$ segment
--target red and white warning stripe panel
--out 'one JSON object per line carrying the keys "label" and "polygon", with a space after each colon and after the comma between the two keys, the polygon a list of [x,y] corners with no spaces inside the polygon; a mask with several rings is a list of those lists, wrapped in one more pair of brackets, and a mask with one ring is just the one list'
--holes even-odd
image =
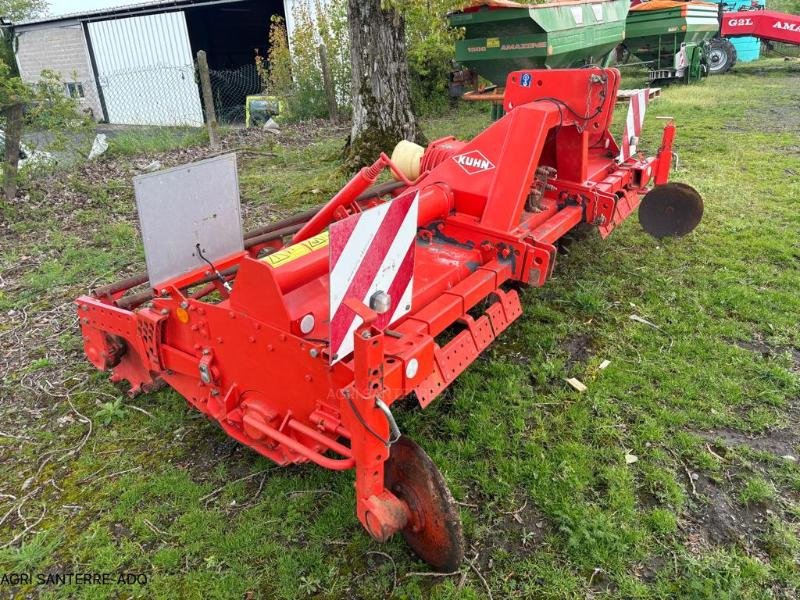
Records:
{"label": "red and white warning stripe panel", "polygon": [[364,321],[343,303],[350,298],[355,298],[380,313],[374,325],[379,328],[386,328],[410,311],[413,289],[414,251],[418,217],[418,193],[412,191],[391,201],[334,223],[330,227],[330,363],[334,364],[343,359],[354,350],[354,332]]}
{"label": "red and white warning stripe panel", "polygon": [[618,159],[620,163],[625,161],[636,153],[639,139],[642,129],[649,97],[649,88],[645,88],[637,91],[631,95],[629,105],[625,126],[623,132],[619,158]]}

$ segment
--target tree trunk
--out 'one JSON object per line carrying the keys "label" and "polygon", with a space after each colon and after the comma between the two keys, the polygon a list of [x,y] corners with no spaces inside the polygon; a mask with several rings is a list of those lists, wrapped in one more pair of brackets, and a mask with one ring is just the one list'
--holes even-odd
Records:
{"label": "tree trunk", "polygon": [[23,104],[13,104],[6,107],[4,111],[6,119],[5,138],[5,144],[3,191],[6,200],[11,201],[16,197],[17,189],[17,177],[20,154],[20,146],[22,133],[23,117]]}
{"label": "tree trunk", "polygon": [[406,49],[404,20],[395,9],[381,9],[381,0],[348,0],[348,17],[351,52],[353,121],[349,145],[349,162],[351,166],[360,166],[374,161],[382,151],[390,153],[396,143],[404,139],[424,144],[424,139],[412,110]]}
{"label": "tree trunk", "polygon": [[336,95],[333,83],[329,65],[327,58],[327,52],[323,43],[318,46],[318,52],[323,80],[323,86],[325,91],[329,115],[329,119],[334,122],[338,121],[338,108],[336,99]]}

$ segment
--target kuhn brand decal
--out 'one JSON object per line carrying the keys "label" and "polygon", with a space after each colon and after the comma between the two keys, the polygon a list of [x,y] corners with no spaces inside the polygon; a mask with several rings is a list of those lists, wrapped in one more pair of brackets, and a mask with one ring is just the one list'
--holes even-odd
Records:
{"label": "kuhn brand decal", "polygon": [[473,150],[453,157],[453,159],[467,174],[472,175],[494,169],[495,165],[478,150]]}

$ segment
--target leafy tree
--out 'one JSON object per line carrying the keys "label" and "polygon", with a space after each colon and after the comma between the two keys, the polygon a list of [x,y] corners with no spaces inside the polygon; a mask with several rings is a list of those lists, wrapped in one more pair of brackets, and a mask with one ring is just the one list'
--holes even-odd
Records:
{"label": "leafy tree", "polygon": [[[21,81],[14,57],[13,40],[13,30],[6,28],[1,30],[2,38],[0,45],[0,109],[5,119],[5,150],[3,174],[3,193],[8,200],[16,196],[17,175],[22,131],[23,106],[32,96],[31,90]],[[0,16],[12,21],[17,21],[38,16],[44,13],[48,6],[47,0],[0,0]]]}
{"label": "leafy tree", "polygon": [[285,21],[279,17],[273,17],[269,37],[269,53],[266,61],[257,59],[268,93],[281,97],[285,101],[289,120],[300,120],[327,116],[328,108],[324,89],[319,47],[324,45],[335,95],[339,104],[349,104],[350,66],[346,6],[344,0],[296,0],[293,4],[294,29],[290,41],[287,35]]}
{"label": "leafy tree", "polygon": [[[348,111],[351,107],[351,58],[347,9],[347,0],[295,0],[292,13],[294,26],[291,36],[287,36],[285,21],[279,17],[273,19],[270,31],[269,55],[256,58],[268,92],[279,96],[286,102],[290,119],[296,120],[327,116],[318,46],[324,44],[338,106]],[[467,0],[383,0],[381,6],[397,12],[405,22],[404,26],[412,101],[415,111],[425,114],[443,109],[448,105],[446,92],[449,73],[452,67],[453,46],[460,33],[448,26],[446,15],[450,11],[463,6]]]}
{"label": "leafy tree", "polygon": [[37,18],[47,14],[49,8],[49,4],[48,0],[0,0],[0,16],[4,17],[14,22],[18,22],[24,20]]}
{"label": "leafy tree", "polygon": [[[57,73],[45,70],[34,85],[23,82],[18,71],[14,54],[15,41],[12,28],[2,28],[0,32],[2,39],[0,45],[0,110],[4,118],[3,129],[5,141],[5,152],[3,168],[3,194],[8,201],[16,197],[22,131],[24,122],[55,133],[55,144],[63,143],[67,130],[84,129],[88,124],[87,118],[79,114],[77,102],[65,94],[63,82]],[[35,18],[46,13],[48,6],[47,0],[0,0],[0,15],[13,21]]]}
{"label": "leafy tree", "polygon": [[[0,16],[7,21],[14,23],[25,20],[37,18],[43,16],[48,12],[49,4],[48,0],[0,0]],[[9,28],[3,28],[0,32],[0,36],[2,36],[2,45],[0,45],[0,57],[6,64],[9,67],[11,75],[18,75],[14,53],[14,39],[12,30]]]}
{"label": "leafy tree", "polygon": [[[16,196],[18,167],[20,154],[20,145],[22,132],[23,110],[24,104],[32,98],[32,90],[22,82],[15,68],[6,63],[4,59],[0,57],[0,109],[4,117],[4,143],[5,149],[3,173],[3,193],[7,200],[11,200]],[[4,39],[3,47],[8,47]]]}
{"label": "leafy tree", "polygon": [[447,13],[462,7],[466,4],[466,0],[411,0],[403,1],[395,0],[397,7],[405,17],[409,69],[411,77],[412,97],[416,109],[424,113],[440,110],[448,105],[447,89],[448,85],[448,76],[452,68],[455,41],[460,35],[459,31],[449,27],[447,20]]}

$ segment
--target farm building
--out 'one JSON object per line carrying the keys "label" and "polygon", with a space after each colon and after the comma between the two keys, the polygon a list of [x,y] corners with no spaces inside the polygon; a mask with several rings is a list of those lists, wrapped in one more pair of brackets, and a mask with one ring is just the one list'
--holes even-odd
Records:
{"label": "farm building", "polygon": [[254,61],[255,52],[265,56],[268,50],[268,33],[271,16],[290,14],[292,0],[160,0],[117,8],[72,14],[16,23],[14,29],[17,62],[23,81],[36,82],[45,68],[59,73],[65,83],[65,92],[79,99],[81,104],[96,120],[116,124],[145,125],[202,125],[203,109],[194,67],[196,53],[201,49],[207,52],[218,116],[222,120],[235,121],[241,118],[246,95],[260,92],[260,84]]}

